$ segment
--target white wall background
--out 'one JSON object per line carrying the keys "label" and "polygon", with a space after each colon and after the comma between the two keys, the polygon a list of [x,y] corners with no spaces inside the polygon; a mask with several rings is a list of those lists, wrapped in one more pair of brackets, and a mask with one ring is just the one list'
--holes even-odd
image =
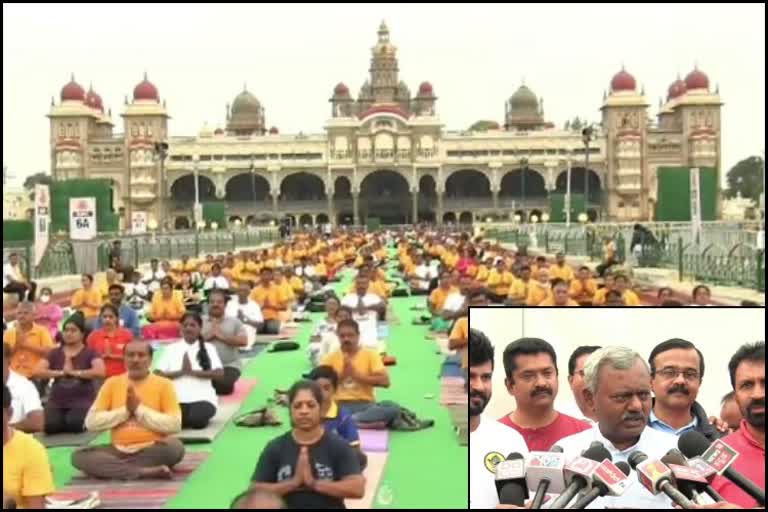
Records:
{"label": "white wall background", "polygon": [[491,307],[487,308],[470,308],[470,327],[482,330],[495,346],[495,367],[493,379],[493,395],[485,413],[497,419],[515,408],[514,400],[505,389],[502,355],[507,344],[522,336],[542,338],[552,344],[557,353],[560,374],[559,391],[554,407],[572,401],[572,394],[567,382],[567,363],[572,350],[581,345],[622,345],[631,347],[646,359],[655,345],[669,338],[681,338],[694,342],[704,355],[706,367],[704,379],[697,399],[709,414],[719,414],[721,397],[731,389],[727,366],[729,359],[741,344],[765,339],[764,310],[755,308],[695,308],[667,309],[657,308],[599,309],[532,309]]}

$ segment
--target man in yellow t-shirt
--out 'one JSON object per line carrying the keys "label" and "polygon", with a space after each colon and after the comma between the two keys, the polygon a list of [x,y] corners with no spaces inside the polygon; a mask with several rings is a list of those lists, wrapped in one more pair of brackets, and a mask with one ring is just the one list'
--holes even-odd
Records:
{"label": "man in yellow t-shirt", "polygon": [[516,279],[513,274],[507,270],[506,263],[503,258],[499,258],[494,269],[489,273],[486,285],[490,292],[489,298],[492,302],[501,303],[506,299],[510,292],[510,288]]}
{"label": "man in yellow t-shirt", "polygon": [[[173,382],[150,372],[152,361],[152,346],[144,340],[135,340],[126,345],[124,352],[127,373],[107,378],[85,420],[88,431],[102,431],[111,430],[111,441],[109,445],[84,447],[76,451],[71,458],[73,466],[89,476],[101,479],[126,480],[136,480],[142,478],[166,478],[172,476],[171,469],[183,459],[185,450],[182,442],[170,436],[181,431],[181,410]],[[184,375],[194,376],[194,371],[187,365]]]}
{"label": "man in yellow t-shirt", "polygon": [[71,308],[82,312],[87,322],[87,326],[91,327],[95,321],[99,314],[100,308],[102,304],[102,298],[98,287],[94,286],[94,277],[90,274],[83,274],[82,279],[82,288],[75,291],[71,300]]}
{"label": "man in yellow t-shirt", "polygon": [[571,281],[569,293],[572,299],[581,304],[591,304],[597,290],[597,286],[595,280],[590,277],[590,272],[589,268],[585,266],[581,266],[578,270],[576,279]]}
{"label": "man in yellow t-shirt", "polygon": [[278,334],[280,329],[280,313],[287,311],[288,298],[278,285],[273,282],[273,272],[271,268],[267,267],[262,267],[260,274],[260,283],[251,290],[250,298],[260,305],[264,319],[264,323],[260,334]]}
{"label": "man in yellow t-shirt", "polygon": [[626,306],[640,306],[639,298],[636,293],[629,288],[629,282],[628,277],[622,274],[615,275],[616,290],[622,295],[622,298]]}
{"label": "man in yellow t-shirt", "polygon": [[507,303],[513,305],[523,305],[527,298],[529,289],[531,282],[531,268],[527,265],[523,265],[519,271],[519,277],[513,281],[513,282],[510,286]]}
{"label": "man in yellow t-shirt", "polygon": [[23,302],[17,308],[17,325],[4,333],[4,341],[14,350],[10,365],[11,370],[29,379],[33,378],[37,369],[39,362],[44,359],[55,346],[49,330],[43,326],[34,323],[35,313],[35,303]]}
{"label": "man in yellow t-shirt", "polygon": [[556,306],[560,307],[567,306],[571,307],[575,306],[579,306],[579,304],[573,300],[569,298],[569,286],[562,278],[556,278],[551,281],[551,295],[537,305],[539,306]]}
{"label": "man in yellow t-shirt", "polygon": [[615,280],[613,274],[606,274],[604,280],[604,286],[596,291],[593,298],[593,305],[597,306],[601,306],[605,305],[606,301],[606,297],[607,293],[615,289]]}
{"label": "man in yellow t-shirt", "polygon": [[560,278],[568,284],[574,279],[574,273],[571,267],[566,264],[564,254],[560,252],[556,254],[556,264],[549,267],[549,275],[550,279]]}
{"label": "man in yellow t-shirt", "polygon": [[390,384],[389,376],[380,356],[375,350],[362,348],[359,344],[359,327],[356,321],[348,319],[339,322],[336,329],[340,344],[340,350],[332,352],[323,358],[321,365],[331,366],[339,376],[339,385],[335,398],[338,404],[344,406],[351,411],[359,424],[379,423],[387,426],[399,416],[400,408],[391,402],[375,403],[374,387],[388,388]]}
{"label": "man in yellow t-shirt", "polygon": [[[468,339],[469,329],[468,316],[462,316],[457,319],[449,335],[449,348],[453,350],[458,350],[461,356],[461,368],[466,371],[468,367]],[[486,290],[482,289],[476,289],[469,292],[467,299],[469,307],[478,306],[480,307],[487,306],[489,302]]]}
{"label": "man in yellow t-shirt", "polygon": [[537,306],[542,302],[551,296],[551,287],[550,287],[548,271],[546,268],[540,268],[537,273],[537,277],[536,281],[532,281],[529,287],[526,303],[527,306]]}
{"label": "man in yellow t-shirt", "polygon": [[12,397],[9,389],[4,384],[3,389],[3,489],[4,499],[3,508],[6,508],[5,497],[12,499],[17,509],[45,509],[45,497],[51,494],[55,491],[50,464],[45,447],[31,435],[14,429],[9,424],[12,414]]}

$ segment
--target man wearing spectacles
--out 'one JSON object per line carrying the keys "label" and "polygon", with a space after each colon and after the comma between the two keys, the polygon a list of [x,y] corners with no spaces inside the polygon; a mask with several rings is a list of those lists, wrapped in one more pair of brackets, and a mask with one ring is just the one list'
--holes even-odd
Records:
{"label": "man wearing spectacles", "polygon": [[708,418],[704,409],[696,400],[703,379],[705,366],[702,354],[691,341],[676,338],[667,340],[657,345],[652,351],[649,357],[652,381],[652,389],[655,396],[648,420],[649,427],[678,436],[693,430],[700,432],[711,441],[717,439],[729,431],[727,424],[715,417]]}

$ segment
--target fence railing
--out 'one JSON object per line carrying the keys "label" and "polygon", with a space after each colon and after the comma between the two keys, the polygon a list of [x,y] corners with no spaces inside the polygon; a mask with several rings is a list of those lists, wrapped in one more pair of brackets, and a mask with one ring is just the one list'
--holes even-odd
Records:
{"label": "fence railing", "polygon": [[[752,237],[724,233],[721,239],[727,243],[711,243],[702,244],[700,240],[708,240],[705,236],[699,237],[699,244],[681,235],[675,236],[673,230],[657,239],[657,243],[637,244],[634,248],[630,247],[626,231],[622,229],[616,230],[596,229],[598,225],[572,227],[568,229],[524,229],[490,228],[485,230],[485,237],[504,243],[514,244],[519,248],[536,248],[548,253],[562,252],[571,256],[585,256],[594,261],[602,258],[605,236],[610,236],[615,246],[617,259],[621,263],[627,261],[636,267],[676,269],[679,281],[687,279],[718,285],[741,287],[765,292],[765,250],[758,245],[751,245]],[[747,240],[728,244],[728,240]]]}
{"label": "fence railing", "polygon": [[[121,261],[137,266],[149,262],[153,259],[164,260],[176,259],[185,255],[195,259],[205,254],[235,251],[240,248],[256,246],[276,241],[279,237],[277,229],[273,227],[267,228],[254,228],[228,232],[191,232],[175,235],[145,235],[127,238],[121,238]],[[104,240],[99,243],[98,252],[98,270],[103,271],[110,267],[110,252],[112,248],[112,240]]]}
{"label": "fence railing", "polygon": [[[206,254],[233,251],[243,248],[274,242],[279,238],[276,227],[267,227],[228,232],[191,232],[168,235],[140,235],[115,238],[102,238],[97,241],[97,268],[93,271],[103,271],[110,267],[109,256],[113,240],[117,239],[121,240],[121,260],[125,263],[137,266],[153,259],[177,259],[184,255],[196,258]],[[34,247],[32,243],[3,244],[3,262],[7,262],[11,253],[19,254],[23,273],[31,278],[37,279],[72,274],[76,273],[75,252],[72,243],[66,240],[51,240],[38,267],[29,264],[34,261]]]}

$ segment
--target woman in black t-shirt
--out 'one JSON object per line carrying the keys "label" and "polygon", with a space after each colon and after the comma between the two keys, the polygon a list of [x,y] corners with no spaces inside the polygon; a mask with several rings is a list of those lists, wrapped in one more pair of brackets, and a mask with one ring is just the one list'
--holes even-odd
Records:
{"label": "woman in black t-shirt", "polygon": [[304,380],[296,383],[289,392],[289,405],[293,429],[271,441],[262,452],[252,479],[253,488],[268,491],[283,497],[289,508],[337,509],[344,508],[344,499],[360,499],[364,495],[365,483],[355,451],[348,443],[335,434],[326,432],[322,422],[320,408],[322,393],[317,382]]}

